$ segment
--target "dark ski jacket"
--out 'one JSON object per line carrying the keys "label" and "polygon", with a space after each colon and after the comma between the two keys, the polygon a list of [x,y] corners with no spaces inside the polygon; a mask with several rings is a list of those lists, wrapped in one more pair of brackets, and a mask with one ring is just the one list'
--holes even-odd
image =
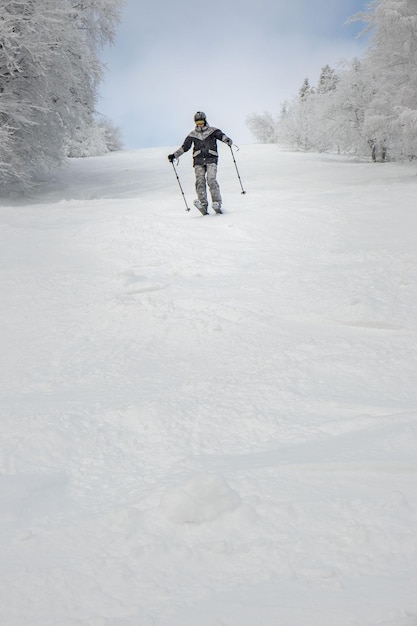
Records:
{"label": "dark ski jacket", "polygon": [[209,163],[218,163],[217,140],[227,143],[228,145],[232,145],[232,141],[219,129],[206,125],[201,128],[196,127],[186,138],[182,146],[174,153],[174,157],[178,158],[193,146],[193,165],[205,165]]}

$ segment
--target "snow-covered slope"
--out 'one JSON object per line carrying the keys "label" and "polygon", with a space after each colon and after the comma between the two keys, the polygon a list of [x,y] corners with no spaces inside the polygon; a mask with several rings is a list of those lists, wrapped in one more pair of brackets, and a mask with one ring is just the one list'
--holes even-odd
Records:
{"label": "snow-covered slope", "polygon": [[[7,626],[411,626],[417,625],[417,253],[416,172],[413,165],[356,163],[342,158],[283,152],[276,146],[245,146],[235,155],[247,194],[242,196],[230,152],[224,147],[218,169],[226,214],[203,217],[194,209],[187,214],[166,150],[156,149],[117,153],[102,158],[72,161],[51,185],[28,200],[5,201],[0,208],[1,242],[0,513],[0,624]],[[194,197],[192,164],[186,154],[177,168],[190,206]]]}

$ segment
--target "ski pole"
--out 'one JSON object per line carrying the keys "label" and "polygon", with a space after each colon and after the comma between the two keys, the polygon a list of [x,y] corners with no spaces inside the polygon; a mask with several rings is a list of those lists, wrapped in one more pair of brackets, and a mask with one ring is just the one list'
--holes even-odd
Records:
{"label": "ski pole", "polygon": [[176,177],[182,194],[186,208],[185,210],[190,212],[190,208],[188,206],[186,199],[181,183],[176,169],[173,161],[171,161]]}
{"label": "ski pole", "polygon": [[[242,189],[241,194],[246,194],[246,192],[243,187],[242,182],[237,165],[234,154],[232,148],[232,146],[229,146],[230,148],[233,160],[236,170],[238,178],[240,183],[241,189]],[[238,149],[239,149],[237,146],[235,147]]]}

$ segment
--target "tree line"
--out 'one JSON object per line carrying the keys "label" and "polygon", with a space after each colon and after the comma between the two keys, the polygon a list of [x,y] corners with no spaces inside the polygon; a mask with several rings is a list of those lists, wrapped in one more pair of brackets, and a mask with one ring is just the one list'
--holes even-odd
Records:
{"label": "tree line", "polygon": [[364,24],[364,31],[370,34],[369,44],[363,58],[350,60],[338,71],[327,65],[322,68],[317,84],[311,85],[307,78],[293,99],[283,103],[277,117],[268,112],[250,115],[247,120],[248,126],[258,141],[268,143],[284,143],[296,149],[319,151],[332,151],[364,157],[371,156],[374,161],[413,159],[417,158],[417,5],[416,0],[371,0],[364,10],[351,18]]}
{"label": "tree line", "polygon": [[103,66],[98,55],[103,46],[113,41],[116,26],[120,19],[122,0],[0,0],[0,185],[17,184],[21,186],[28,186],[37,175],[63,162],[67,157],[95,155],[119,148],[121,142],[119,132],[108,119],[101,118],[96,109],[98,87],[103,75]]}

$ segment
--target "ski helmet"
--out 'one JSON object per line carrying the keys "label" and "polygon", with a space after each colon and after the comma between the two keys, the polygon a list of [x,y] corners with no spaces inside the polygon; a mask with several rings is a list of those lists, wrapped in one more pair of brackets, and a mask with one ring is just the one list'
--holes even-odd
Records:
{"label": "ski helmet", "polygon": [[205,113],[201,111],[197,111],[194,116],[194,120],[195,122],[199,121],[203,121],[206,122],[206,115]]}

